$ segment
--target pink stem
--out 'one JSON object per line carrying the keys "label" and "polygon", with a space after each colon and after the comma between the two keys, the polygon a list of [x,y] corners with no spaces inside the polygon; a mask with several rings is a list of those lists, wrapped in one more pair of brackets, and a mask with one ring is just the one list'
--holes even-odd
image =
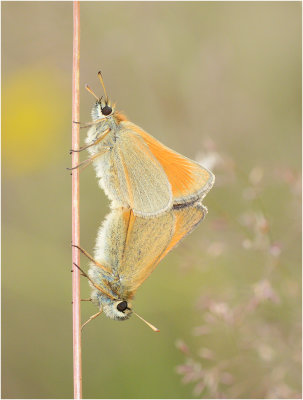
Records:
{"label": "pink stem", "polygon": [[[82,371],[81,348],[81,324],[80,301],[80,273],[79,269],[73,266],[72,282],[73,300],[73,368],[74,390],[74,399],[82,399]],[[79,86],[80,49],[80,5],[78,0],[73,0],[73,71],[72,94],[72,121],[79,121],[80,111]],[[74,169],[72,173],[72,243],[76,245],[80,246],[80,230],[79,197],[79,169]],[[79,124],[72,123],[72,149],[79,149]],[[72,247],[72,261],[78,265],[80,264],[80,252],[76,247]],[[72,152],[72,166],[79,164],[79,152]]]}

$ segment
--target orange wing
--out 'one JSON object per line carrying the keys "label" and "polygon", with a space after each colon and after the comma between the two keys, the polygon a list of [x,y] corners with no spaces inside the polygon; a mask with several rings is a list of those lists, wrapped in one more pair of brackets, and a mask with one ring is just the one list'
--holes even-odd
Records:
{"label": "orange wing", "polygon": [[126,127],[122,132],[111,152],[111,160],[113,167],[114,175],[116,175],[118,180],[118,186],[117,190],[122,200],[129,205],[136,216],[153,217],[162,213],[172,208],[173,202],[173,197],[170,183],[166,174],[163,168],[157,159],[153,155],[145,141],[142,137]]}
{"label": "orange wing", "polygon": [[160,257],[159,262],[186,236],[192,232],[198,225],[203,220],[207,213],[207,208],[197,202],[194,206],[186,206],[178,208],[174,208],[173,211],[175,215],[176,220],[174,234],[167,248]]}
{"label": "orange wing", "polygon": [[[122,271],[120,270],[121,277],[123,282],[130,292],[134,293],[138,288],[151,273],[165,256],[171,250],[202,221],[207,212],[206,208],[199,204],[194,205],[175,208],[164,215],[150,219],[141,219],[145,226],[144,228],[149,231],[145,238],[144,245],[140,249],[143,253],[136,263],[134,257],[131,264],[128,259],[129,257],[127,246],[124,255],[123,265],[121,264]],[[144,231],[140,225],[140,238],[142,241],[144,235]],[[130,247],[128,251],[133,255],[135,249]],[[128,246],[132,245],[129,241]],[[141,223],[137,218],[137,222]],[[136,243],[139,244],[137,238]],[[143,255],[146,251],[147,255]],[[151,235],[152,231],[155,234]],[[139,256],[136,253],[136,258]]]}
{"label": "orange wing", "polygon": [[213,186],[215,177],[211,172],[196,162],[189,159],[168,148],[134,124],[128,123],[129,127],[143,138],[154,156],[162,166],[167,176],[172,188],[174,204],[189,203],[204,197]]}
{"label": "orange wing", "polygon": [[[121,285],[120,290],[121,299],[127,296],[132,297],[137,288],[151,273],[158,263],[159,258],[163,253],[171,241],[173,235],[175,223],[175,218],[172,211],[165,213],[153,218],[146,218],[135,216],[132,210],[122,211],[121,228],[119,234],[122,239],[123,245],[119,246],[120,249],[113,250],[111,262],[116,265],[115,272],[119,277]],[[113,224],[112,230],[116,236],[115,227]]]}

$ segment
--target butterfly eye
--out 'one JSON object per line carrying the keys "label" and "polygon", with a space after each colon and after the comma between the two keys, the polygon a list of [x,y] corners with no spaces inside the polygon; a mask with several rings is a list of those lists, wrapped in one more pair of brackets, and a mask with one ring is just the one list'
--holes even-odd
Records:
{"label": "butterfly eye", "polygon": [[118,311],[123,312],[127,309],[128,303],[127,305],[127,301],[123,301],[121,302],[117,305],[117,307]]}
{"label": "butterfly eye", "polygon": [[112,110],[112,108],[107,105],[106,106],[101,109],[103,110],[101,110],[103,115],[107,115],[111,114]]}

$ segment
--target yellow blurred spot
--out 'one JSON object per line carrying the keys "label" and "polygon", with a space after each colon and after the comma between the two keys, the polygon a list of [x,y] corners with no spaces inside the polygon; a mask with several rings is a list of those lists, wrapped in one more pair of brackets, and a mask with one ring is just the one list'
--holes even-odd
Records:
{"label": "yellow blurred spot", "polygon": [[30,69],[13,75],[10,80],[4,83],[2,94],[2,157],[3,161],[10,171],[16,174],[27,174],[41,169],[51,162],[54,158],[55,149],[59,142],[62,131],[62,126],[65,115],[66,104],[62,96],[62,89],[51,72],[47,72],[44,70]]}

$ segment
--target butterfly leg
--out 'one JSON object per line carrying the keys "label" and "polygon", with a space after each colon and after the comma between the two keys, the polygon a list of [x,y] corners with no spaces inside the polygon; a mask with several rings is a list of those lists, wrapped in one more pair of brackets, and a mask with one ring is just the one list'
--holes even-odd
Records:
{"label": "butterfly leg", "polygon": [[90,127],[96,125],[101,122],[105,120],[104,119],[103,117],[102,119],[100,119],[93,121],[85,123],[81,123],[77,121],[73,121],[73,123],[80,125],[80,129]]}
{"label": "butterfly leg", "polygon": [[106,272],[110,273],[111,271],[95,260],[94,259],[91,255],[82,248],[81,247],[76,245],[71,245],[74,247],[78,248],[82,253],[83,254],[90,260],[98,267],[105,271]]}
{"label": "butterfly leg", "polygon": [[75,150],[71,149],[70,152],[71,155],[74,152],[80,152],[84,150],[101,142],[108,134],[111,130],[109,127],[99,138],[93,139],[95,140],[91,143],[85,146],[80,148],[81,149]]}
{"label": "butterfly leg", "polygon": [[[88,299],[79,299],[82,301],[90,301],[91,303],[92,299],[90,298]],[[70,303],[73,304],[73,301]]]}
{"label": "butterfly leg", "polygon": [[72,264],[79,269],[81,273],[81,275],[87,278],[98,291],[99,289],[99,291],[112,299],[114,299],[114,298],[111,294],[107,292],[95,283],[79,266],[75,263]]}
{"label": "butterfly leg", "polygon": [[76,166],[71,168],[67,168],[67,170],[71,170],[71,171],[80,167],[82,167],[81,171],[82,170],[84,169],[93,162],[96,158],[100,156],[112,148],[109,146],[107,146],[103,148],[102,151],[101,151],[88,159],[82,162]]}
{"label": "butterfly leg", "polygon": [[97,313],[91,316],[81,327],[81,332],[86,324],[87,325],[90,321],[91,321],[96,318],[102,313],[102,309],[99,309],[101,310]]}

